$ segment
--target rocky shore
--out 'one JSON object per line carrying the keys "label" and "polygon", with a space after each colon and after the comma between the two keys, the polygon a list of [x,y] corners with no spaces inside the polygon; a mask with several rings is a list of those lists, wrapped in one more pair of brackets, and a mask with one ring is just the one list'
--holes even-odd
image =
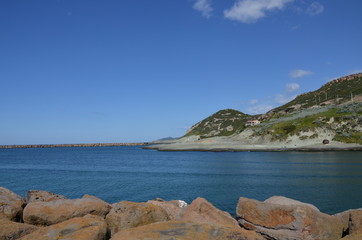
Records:
{"label": "rocky shore", "polygon": [[290,151],[313,152],[338,151],[362,151],[362,145],[355,143],[344,143],[332,140],[328,140],[327,144],[323,143],[323,137],[322,135],[318,138],[306,141],[301,140],[295,137],[291,139],[282,141],[271,141],[270,139],[266,138],[259,139],[259,136],[255,139],[249,136],[250,134],[242,133],[244,134],[226,137],[216,137],[201,139],[197,136],[185,137],[169,141],[158,141],[152,142],[148,145],[142,148],[163,151],[204,151],[217,152],[228,151],[241,152],[245,151],[268,152],[283,152]]}
{"label": "rocky shore", "polygon": [[291,146],[280,144],[272,144],[268,145],[260,144],[249,144],[245,145],[232,142],[207,142],[199,141],[201,142],[179,143],[160,143],[148,145],[142,148],[147,149],[162,151],[194,151],[217,152],[294,152],[316,152],[339,151],[362,151],[362,146],[358,144],[354,144],[334,143],[326,145],[322,144],[307,145],[297,146]]}
{"label": "rocky shore", "polygon": [[317,240],[362,240],[362,209],[350,210],[333,215],[323,214],[313,205],[278,196],[271,197],[263,202],[251,199],[240,197],[236,209],[236,218],[232,217],[229,213],[219,210],[204,198],[197,198],[189,204],[181,200],[165,201],[161,199],[157,199],[139,203],[126,201],[110,204],[94,196],[86,195],[77,199],[69,199],[62,195],[40,190],[29,190],[26,194],[25,199],[6,188],[0,187],[0,240],[20,239],[25,240],[50,240],[54,239],[83,240],[181,240],[209,239],[214,240]]}
{"label": "rocky shore", "polygon": [[150,144],[146,142],[142,142],[144,143],[100,143],[80,144],[45,144],[25,145],[0,145],[0,149],[23,148],[50,148],[69,147],[98,147],[117,146],[142,146]]}

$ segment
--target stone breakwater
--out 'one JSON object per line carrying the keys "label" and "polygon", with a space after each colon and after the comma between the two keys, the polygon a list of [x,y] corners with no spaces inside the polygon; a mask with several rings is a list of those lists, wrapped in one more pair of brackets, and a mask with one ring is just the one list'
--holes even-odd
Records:
{"label": "stone breakwater", "polygon": [[50,240],[54,239],[83,240],[196,240],[208,239],[213,240],[326,240],[342,239],[347,240],[362,240],[362,209],[350,210],[333,215],[321,213],[315,206],[284,197],[274,196],[262,202],[256,200],[240,197],[236,209],[236,218],[232,217],[229,213],[219,210],[204,198],[196,198],[190,205],[180,200],[165,201],[161,199],[157,199],[139,203],[126,201],[110,204],[94,196],[86,195],[77,199],[69,199],[62,195],[40,190],[29,190],[26,194],[25,199],[6,188],[0,187],[0,240],[20,239],[25,240]]}
{"label": "stone breakwater", "polygon": [[50,148],[69,147],[99,147],[118,146],[142,146],[150,144],[146,142],[142,142],[144,143],[100,143],[80,144],[47,144],[27,145],[0,145],[0,149],[23,148]]}

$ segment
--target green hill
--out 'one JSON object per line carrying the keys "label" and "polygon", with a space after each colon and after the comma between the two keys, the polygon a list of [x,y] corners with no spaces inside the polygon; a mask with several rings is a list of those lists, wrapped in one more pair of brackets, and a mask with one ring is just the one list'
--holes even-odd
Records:
{"label": "green hill", "polygon": [[298,96],[293,100],[275,109],[271,110],[271,112],[275,112],[286,111],[284,112],[292,111],[299,108],[308,108],[314,106],[321,106],[331,104],[340,104],[349,101],[353,98],[359,95],[362,95],[362,73],[354,74],[337,79],[329,82],[317,90],[305,93]]}
{"label": "green hill", "polygon": [[251,118],[251,116],[243,113],[239,111],[231,109],[225,109],[218,112],[212,115],[192,126],[185,136],[198,135],[202,138],[218,136],[228,136],[241,131],[245,128],[245,124],[247,120]]}
{"label": "green hill", "polygon": [[[304,132],[313,131],[318,128],[333,130],[336,133],[334,139],[343,142],[355,142],[362,143],[362,135],[359,128],[362,123],[361,113],[362,99],[362,73],[351,75],[334,80],[322,86],[320,89],[302,94],[286,104],[272,110],[265,114],[252,116],[232,109],[221,110],[194,125],[186,134],[184,137],[195,135],[205,138],[220,136],[228,136],[242,132],[246,127],[245,122],[252,119],[258,119],[262,121],[260,125],[252,128],[254,132],[253,136],[264,136],[269,135],[275,140],[281,140],[293,135],[298,135]],[[306,138],[301,135],[301,139]],[[315,137],[314,134],[309,137]]]}

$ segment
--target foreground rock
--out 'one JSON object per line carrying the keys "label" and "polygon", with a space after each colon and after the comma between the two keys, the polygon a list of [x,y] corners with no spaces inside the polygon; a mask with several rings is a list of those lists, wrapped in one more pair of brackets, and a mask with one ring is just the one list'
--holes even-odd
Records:
{"label": "foreground rock", "polygon": [[[67,199],[63,196],[41,190],[30,190],[27,194],[28,205],[23,209],[25,202],[21,197],[7,189],[0,187],[0,240],[13,240],[17,239],[30,240],[50,240],[54,239],[81,240],[106,240],[112,236],[113,240],[192,240],[196,239],[221,240],[333,240],[341,239],[346,240],[362,240],[362,209],[349,210],[332,216],[320,212],[315,206],[283,197],[271,197],[263,202],[240,197],[237,208],[237,221],[229,213],[219,210],[204,198],[197,198],[189,206],[184,202],[179,200],[167,201],[157,199],[141,203],[122,201],[111,205],[94,196],[86,195],[79,199]],[[14,222],[23,219],[25,223]]]}
{"label": "foreground rock", "polygon": [[124,230],[119,232],[112,237],[111,240],[172,240],[227,240],[266,240],[262,237],[253,231],[248,231],[244,229],[225,226],[218,226],[206,224],[201,224],[179,221],[169,221],[167,222],[157,223]]}
{"label": "foreground rock", "polygon": [[202,224],[222,225],[225,226],[240,228],[238,222],[228,213],[220,210],[215,207],[209,202],[206,199],[199,197],[192,202],[185,211],[181,219],[182,221],[191,222]]}
{"label": "foreground rock", "polygon": [[67,199],[66,197],[58,194],[52,193],[47,191],[37,190],[29,190],[26,194],[26,203],[28,204],[34,202],[46,202],[63,199]]}
{"label": "foreground rock", "polygon": [[337,217],[342,220],[343,225],[344,233],[352,235],[360,233],[362,234],[362,209],[357,209],[355,210],[350,210],[334,215]]}
{"label": "foreground rock", "polygon": [[182,214],[185,210],[187,207],[187,203],[183,201],[179,200],[166,201],[162,199],[158,198],[158,199],[146,201],[149,203],[159,206],[164,209],[167,213],[171,221],[172,220],[179,220]]}
{"label": "foreground rock", "polygon": [[77,240],[106,240],[107,228],[106,223],[102,217],[90,215],[86,215],[88,216],[74,218],[54,225],[42,228],[31,233],[19,239],[22,240],[54,240],[58,239]]}
{"label": "foreground rock", "polygon": [[108,215],[107,214],[106,220],[112,236],[119,231],[124,229],[136,227],[153,223],[158,222],[166,221],[170,220],[170,218],[166,211],[162,207],[149,203],[137,203],[126,201],[121,201],[121,202],[114,204],[112,209]]}
{"label": "foreground rock", "polygon": [[256,200],[249,199],[241,197],[239,200],[236,213],[240,224],[247,229],[253,230],[263,235],[268,239],[309,239],[328,240],[341,239],[343,232],[343,226],[342,222],[338,217],[332,216],[322,213],[314,206],[290,199],[282,197],[274,197],[264,202],[260,202]]}
{"label": "foreground rock", "polygon": [[8,240],[17,239],[34,231],[38,229],[37,227],[32,225],[21,223],[11,221],[7,219],[0,219],[0,240]]}
{"label": "foreground rock", "polygon": [[22,218],[23,208],[25,205],[25,200],[18,195],[11,191],[5,188],[1,187],[0,188],[0,219],[4,218],[8,219],[12,221],[21,221]]}
{"label": "foreground rock", "polygon": [[25,223],[36,225],[46,225],[44,226],[55,224],[72,218],[86,216],[84,215],[90,214],[97,215],[105,218],[105,217],[111,209],[111,205],[99,199],[95,199],[87,197],[79,199],[64,199],[56,200],[48,202],[32,202],[27,205],[24,210],[24,214],[23,218]]}

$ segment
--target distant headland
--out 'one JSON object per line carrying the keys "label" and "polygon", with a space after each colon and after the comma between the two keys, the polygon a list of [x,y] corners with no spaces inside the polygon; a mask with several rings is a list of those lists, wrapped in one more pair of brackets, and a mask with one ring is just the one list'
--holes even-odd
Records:
{"label": "distant headland", "polygon": [[156,141],[145,148],[166,151],[345,151],[362,151],[362,72],[336,79],[325,84],[317,90],[299,95],[292,100],[279,107],[272,109],[265,114],[251,115],[232,109],[221,110],[198,122],[189,129],[182,138],[170,140]]}

